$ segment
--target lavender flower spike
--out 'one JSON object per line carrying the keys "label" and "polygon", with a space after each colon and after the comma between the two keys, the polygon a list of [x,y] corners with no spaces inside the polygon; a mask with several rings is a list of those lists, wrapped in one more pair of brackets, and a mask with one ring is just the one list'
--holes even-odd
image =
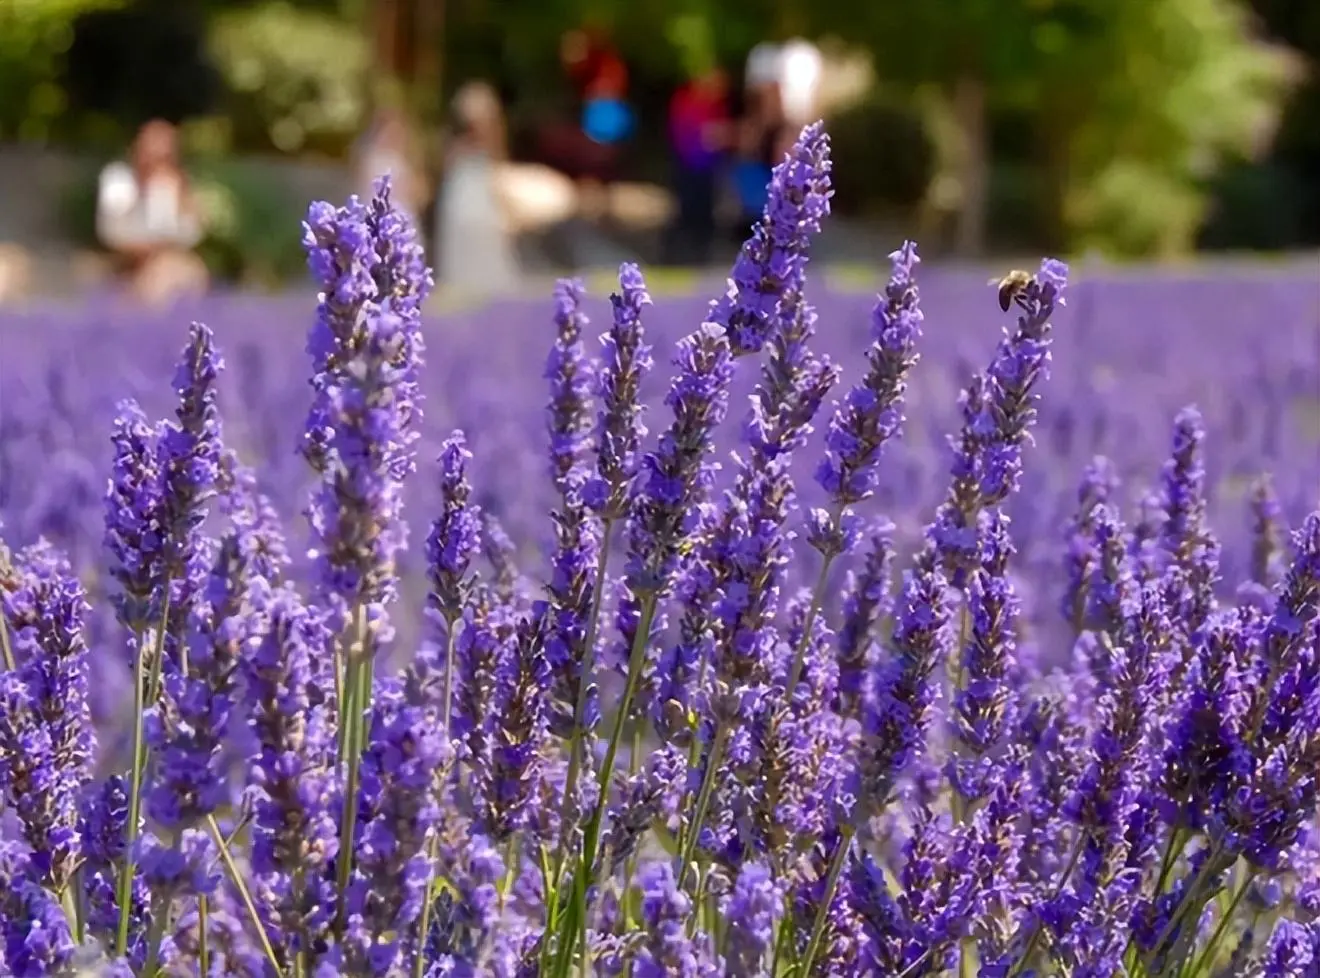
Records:
{"label": "lavender flower spike", "polygon": [[674,411],[674,420],[655,451],[644,456],[641,490],[629,520],[629,556],[626,575],[633,596],[658,592],[668,585],[675,569],[680,547],[697,516],[697,506],[710,486],[710,463],[704,461],[711,449],[712,433],[726,415],[733,364],[729,344],[719,328],[707,323],[680,342],[676,360],[679,369],[665,402]]}
{"label": "lavender flower spike", "polygon": [[334,624],[342,630],[350,608],[368,609],[368,617],[379,620],[396,587],[396,559],[408,540],[402,516],[402,480],[413,470],[420,406],[416,377],[421,358],[420,305],[432,283],[420,259],[413,230],[390,204],[388,181],[382,181],[370,206],[353,199],[338,211],[323,202],[311,205],[303,239],[314,278],[322,289],[317,319],[307,341],[316,373],[312,382],[315,394],[304,437],[303,452],[322,480],[307,512],[317,543],[316,560],[320,589],[340,618]]}
{"label": "lavender flower spike", "polygon": [[604,519],[618,519],[626,514],[628,491],[636,474],[640,442],[647,432],[642,417],[644,409],[639,400],[639,386],[652,366],[651,347],[645,343],[641,319],[643,309],[652,303],[642,275],[636,264],[623,263],[619,271],[619,292],[611,295],[613,317],[610,331],[601,339],[604,363],[597,378],[597,392],[602,402],[597,422],[598,472],[584,487],[584,500]]}
{"label": "lavender flower spike", "polygon": [[157,444],[158,434],[135,401],[127,400],[119,403],[111,437],[114,453],[112,475],[106,490],[104,544],[110,559],[110,576],[118,586],[112,599],[120,622],[129,632],[140,635],[154,622],[158,622],[157,589],[161,576],[161,539],[159,524],[163,487]]}
{"label": "lavender flower spike", "polygon": [[716,978],[720,973],[709,950],[707,937],[701,933],[689,938],[686,928],[693,910],[692,901],[677,884],[672,868],[668,862],[646,864],[639,872],[637,886],[642,895],[642,916],[645,932],[650,936],[634,962],[633,974],[638,978]]}
{"label": "lavender flower spike", "polygon": [[428,571],[431,588],[429,598],[430,609],[450,627],[461,617],[470,586],[469,574],[472,562],[480,552],[482,531],[480,510],[471,500],[472,488],[467,476],[467,463],[473,458],[462,431],[454,431],[442,445],[440,455],[442,512],[433,523],[426,544]]}
{"label": "lavender flower spike", "polygon": [[919,358],[915,350],[923,318],[913,271],[920,260],[914,243],[909,241],[890,255],[893,270],[886,291],[872,313],[872,345],[868,353],[868,370],[863,380],[852,388],[844,402],[837,405],[826,438],[827,452],[815,476],[840,508],[868,499],[874,491],[879,454],[885,443],[898,434],[904,419],[902,409],[908,374]]}
{"label": "lavender flower spike", "polygon": [[0,972],[18,978],[35,978],[63,974],[74,956],[75,946],[68,924],[57,900],[38,883],[39,875],[28,856],[20,851],[10,842],[0,839]]}
{"label": "lavender flower spike", "polygon": [[339,846],[336,816],[340,786],[336,773],[333,706],[317,679],[315,658],[322,657],[330,637],[320,622],[304,607],[294,592],[284,590],[261,596],[258,607],[270,624],[260,642],[251,646],[240,664],[249,698],[250,724],[259,746],[250,761],[253,772],[250,794],[253,814],[251,861],[257,900],[271,933],[279,936],[276,951],[289,961],[300,951],[310,954],[318,947],[324,947],[335,910],[335,884],[330,874]]}
{"label": "lavender flower spike", "polygon": [[1268,476],[1261,476],[1253,486],[1251,498],[1251,510],[1253,518],[1252,535],[1252,580],[1266,588],[1273,588],[1282,580],[1286,571],[1287,555],[1287,526],[1285,516],[1271,480]]}
{"label": "lavender flower spike", "polygon": [[221,481],[222,446],[216,384],[224,363],[215,347],[213,332],[203,324],[194,322],[173,383],[178,400],[176,420],[161,427],[160,444],[163,487],[161,522],[164,535],[161,570],[170,589],[170,634],[177,641],[192,602],[204,586],[210,564],[201,529],[207,515],[205,505],[218,493]]}
{"label": "lavender flower spike", "polygon": [[934,694],[931,678],[937,666],[947,660],[952,642],[947,582],[936,560],[926,558],[906,574],[898,605],[892,640],[894,656],[875,670],[873,685],[876,694],[865,704],[863,757],[861,775],[863,783],[856,796],[866,801],[863,817],[881,813],[890,801],[897,779],[924,748]]}
{"label": "lavender flower spike", "polygon": [[551,476],[560,495],[565,496],[576,491],[583,478],[582,467],[590,436],[591,422],[588,407],[591,385],[590,364],[584,355],[581,335],[589,321],[581,307],[584,291],[581,280],[565,279],[558,282],[555,288],[555,320],[557,335],[546,362],[544,377],[551,382],[551,397],[548,409],[549,421]]}
{"label": "lavender flower spike", "polygon": [[805,127],[783,161],[774,169],[764,213],[736,259],[726,293],[711,304],[706,321],[721,327],[727,332],[731,353],[736,357],[760,352],[780,326],[780,308],[785,292],[796,292],[804,273],[811,235],[819,232],[822,219],[829,213],[830,187],[829,139],[820,122]]}
{"label": "lavender flower spike", "polygon": [[88,700],[88,650],[83,632],[83,619],[88,610],[85,593],[69,566],[38,548],[18,554],[19,586],[13,593],[0,592],[0,617],[14,624],[13,645],[19,668],[0,676],[0,801],[17,814],[24,836],[33,849],[32,863],[42,882],[58,892],[68,886],[83,855],[79,825],[79,804],[96,745]]}

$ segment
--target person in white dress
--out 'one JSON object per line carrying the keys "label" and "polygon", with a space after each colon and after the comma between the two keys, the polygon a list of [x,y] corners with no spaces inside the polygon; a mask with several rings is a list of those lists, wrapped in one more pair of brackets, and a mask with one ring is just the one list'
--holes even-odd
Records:
{"label": "person in white dress", "polygon": [[823,68],[823,59],[819,48],[811,42],[799,38],[788,41],[780,48],[778,63],[778,78],[785,121],[792,129],[798,129],[817,120],[819,110],[819,93]]}
{"label": "person in white dress", "polygon": [[99,240],[115,256],[119,271],[125,275],[134,294],[147,301],[163,301],[182,294],[204,292],[210,282],[206,267],[194,250],[204,237],[204,225],[187,177],[179,161],[176,129],[169,122],[154,120],[143,125],[132,147],[127,161],[113,161],[102,170],[98,183],[96,227]]}
{"label": "person in white dress", "polygon": [[358,196],[363,202],[371,199],[377,179],[387,174],[391,179],[392,204],[410,217],[414,225],[421,230],[420,220],[427,202],[426,182],[418,152],[405,113],[387,102],[378,109],[370,127],[355,147],[355,166]]}
{"label": "person in white dress", "polygon": [[501,192],[500,169],[507,153],[503,111],[497,94],[489,84],[469,81],[458,90],[453,103],[454,126],[446,142],[444,174],[437,217],[439,223],[435,237],[439,253],[435,262],[438,281],[452,291],[482,294],[504,294],[516,289],[521,277],[513,248],[506,205]]}

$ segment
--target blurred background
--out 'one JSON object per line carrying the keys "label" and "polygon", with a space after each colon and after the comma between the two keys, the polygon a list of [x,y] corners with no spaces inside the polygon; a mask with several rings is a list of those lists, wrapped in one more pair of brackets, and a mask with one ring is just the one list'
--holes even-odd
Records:
{"label": "blurred background", "polygon": [[626,257],[700,272],[726,263],[760,205],[768,169],[804,121],[824,117],[835,144],[835,214],[817,255],[833,265],[874,264],[903,234],[918,237],[928,258],[987,263],[1043,253],[1168,261],[1206,252],[1306,252],[1320,247],[1320,1],[1308,0],[574,0],[0,0],[0,298],[72,293],[123,279],[150,295],[227,285],[278,290],[302,280],[299,221],[309,200],[368,192],[375,174],[390,172],[396,198],[414,213],[445,287],[511,292],[537,276],[609,267]]}

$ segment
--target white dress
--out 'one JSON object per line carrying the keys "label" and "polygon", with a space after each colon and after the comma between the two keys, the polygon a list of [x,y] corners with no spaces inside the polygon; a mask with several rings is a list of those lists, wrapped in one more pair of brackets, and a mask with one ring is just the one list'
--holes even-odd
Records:
{"label": "white dress", "polygon": [[451,158],[444,177],[438,215],[439,225],[435,237],[439,250],[437,265],[439,283],[459,291],[489,295],[506,293],[518,287],[519,274],[503,210],[495,188],[495,168],[487,155],[476,153],[460,153]]}

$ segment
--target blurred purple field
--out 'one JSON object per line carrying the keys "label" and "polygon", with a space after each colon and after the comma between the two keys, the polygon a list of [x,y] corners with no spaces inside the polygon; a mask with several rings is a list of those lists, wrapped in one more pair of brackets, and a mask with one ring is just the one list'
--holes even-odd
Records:
{"label": "blurred purple field", "polygon": [[[1061,536],[1084,465],[1098,452],[1111,457],[1124,480],[1123,498],[1133,506],[1159,476],[1176,410],[1195,403],[1205,417],[1212,520],[1224,543],[1225,588],[1242,580],[1250,554],[1248,492],[1254,477],[1271,471],[1287,516],[1296,522],[1320,500],[1320,276],[1301,272],[1231,270],[1208,275],[1084,277],[1069,289],[1067,308],[1058,316],[1051,377],[1044,386],[1036,446],[1028,450],[1023,491],[1009,504],[1026,611],[1046,631],[1057,615]],[[301,513],[310,479],[296,448],[309,398],[304,335],[314,313],[313,297],[270,299],[234,296],[159,313],[92,303],[0,313],[0,513],[7,542],[16,546],[44,535],[71,553],[93,583],[99,565],[103,491],[108,477],[110,424],[117,400],[133,396],[154,417],[171,411],[173,366],[194,318],[213,326],[228,368],[221,379],[226,440],[251,464],[284,516],[295,544],[307,539]],[[434,317],[428,322],[424,440],[407,502],[416,544],[438,508],[433,460],[442,439],[456,426],[465,429],[476,457],[473,470],[480,502],[503,523],[529,576],[536,572],[549,533],[543,366],[554,332],[549,294],[543,301],[518,301]],[[891,518],[911,543],[942,498],[948,475],[947,435],[957,430],[957,395],[973,370],[989,362],[1002,327],[1011,323],[981,273],[923,268],[920,280],[926,317],[922,357],[913,377],[903,441],[885,455],[881,491],[860,511]],[[818,346],[844,367],[840,395],[863,370],[873,295],[819,288],[809,296],[819,309]],[[700,322],[710,295],[658,298],[646,321],[658,364],[645,390],[652,433],[666,422],[662,400],[673,342]],[[797,483],[805,506],[819,501],[811,472],[819,456],[819,430],[812,450],[801,451]],[[744,361],[736,383],[732,421],[741,420],[758,367]],[[589,300],[593,330],[609,325],[607,296],[598,293]],[[406,573],[420,585],[420,552]],[[739,425],[730,423],[722,433],[728,450]],[[805,555],[802,572],[814,574],[814,555]]]}

